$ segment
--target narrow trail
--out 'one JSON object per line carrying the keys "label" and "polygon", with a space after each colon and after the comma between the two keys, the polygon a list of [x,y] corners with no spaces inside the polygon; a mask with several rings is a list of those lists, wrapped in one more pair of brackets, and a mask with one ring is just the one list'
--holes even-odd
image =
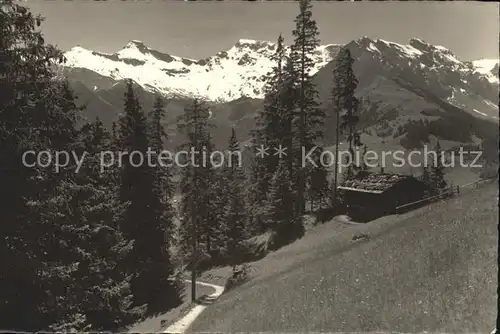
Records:
{"label": "narrow trail", "polygon": [[[163,333],[177,333],[181,334],[185,332],[198,316],[222,294],[225,287],[209,283],[201,282],[196,281],[196,284],[213,288],[215,292],[209,295],[204,298],[199,302],[184,316],[173,324],[168,327]],[[191,282],[190,280],[186,280],[186,282]]]}

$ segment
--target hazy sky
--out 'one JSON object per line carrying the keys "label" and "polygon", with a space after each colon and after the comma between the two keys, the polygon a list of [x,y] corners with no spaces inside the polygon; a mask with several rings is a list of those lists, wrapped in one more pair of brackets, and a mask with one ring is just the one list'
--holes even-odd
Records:
{"label": "hazy sky", "polygon": [[[298,3],[285,1],[259,2],[228,1],[220,2],[191,2],[156,0],[116,1],[99,2],[91,1],[29,0],[26,5],[47,18],[42,27],[47,41],[65,50],[77,45],[93,50],[112,53],[120,49],[131,39],[142,40],[150,47],[174,55],[199,59],[213,55],[219,51],[228,49],[240,38],[275,41],[281,31],[285,38],[285,42],[290,43],[294,25],[293,20],[298,10]],[[446,46],[463,60],[485,58],[498,58],[499,32],[499,4],[495,2],[400,2],[396,1],[380,2],[322,2],[314,2],[313,15],[318,24],[322,44],[343,43],[364,36],[383,39],[406,44],[411,37],[418,37],[430,43]]]}

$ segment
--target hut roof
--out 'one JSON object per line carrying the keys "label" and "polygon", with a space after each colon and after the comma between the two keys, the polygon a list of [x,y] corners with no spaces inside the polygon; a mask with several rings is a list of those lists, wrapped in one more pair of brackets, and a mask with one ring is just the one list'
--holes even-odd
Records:
{"label": "hut roof", "polygon": [[377,193],[382,193],[401,181],[408,179],[414,179],[414,176],[396,174],[384,173],[375,173],[363,172],[358,174],[355,178],[344,181],[338,188],[340,189],[356,191],[362,192]]}

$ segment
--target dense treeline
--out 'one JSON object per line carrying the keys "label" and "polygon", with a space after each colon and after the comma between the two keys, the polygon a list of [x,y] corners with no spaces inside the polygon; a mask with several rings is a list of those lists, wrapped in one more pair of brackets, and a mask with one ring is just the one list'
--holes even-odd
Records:
{"label": "dense treeline", "polygon": [[[162,110],[160,99],[147,120],[130,84],[124,98],[124,115],[113,132],[106,131],[99,119],[78,127],[82,110],[75,105],[75,97],[65,81],[57,77],[57,64],[64,61],[61,52],[45,44],[39,29],[42,19],[34,16],[25,8],[12,2],[3,2],[1,6],[0,35],[0,166],[0,218],[0,328],[31,331],[42,330],[116,330],[150,313],[180,304],[182,291],[170,261],[167,239],[171,235],[173,212],[170,202],[173,191],[167,170],[145,166],[135,168],[125,164],[120,168],[101,170],[100,152],[108,150],[134,150],[145,152],[150,147],[157,148],[162,145],[163,134],[159,126]],[[74,152],[79,158],[85,154],[85,163],[80,166],[71,161],[65,168],[56,171],[53,165],[28,167],[22,163],[26,151],[49,151],[53,157],[56,151]]]}

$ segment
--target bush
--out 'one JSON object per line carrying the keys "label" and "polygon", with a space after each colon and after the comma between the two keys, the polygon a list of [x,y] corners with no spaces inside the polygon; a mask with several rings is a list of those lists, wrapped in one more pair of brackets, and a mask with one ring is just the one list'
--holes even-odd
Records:
{"label": "bush", "polygon": [[287,245],[300,238],[305,235],[305,229],[301,217],[287,224],[282,224],[277,227],[273,232],[269,240],[268,247],[269,250],[276,250],[286,245]]}
{"label": "bush", "polygon": [[269,234],[264,235],[255,237],[244,241],[241,246],[241,251],[238,263],[251,262],[259,260],[263,258],[268,254],[268,250]]}
{"label": "bush", "polygon": [[[229,265],[233,264],[233,262],[238,265],[247,262],[251,262],[259,260],[265,257],[268,252],[268,246],[269,234],[264,234],[243,241],[238,245],[238,249],[229,255],[226,248],[214,248],[209,255],[204,253],[200,259],[197,267],[200,273],[214,267]],[[185,268],[190,271],[190,263]]]}
{"label": "bush", "polygon": [[226,283],[224,292],[226,292],[237,286],[241,285],[246,282],[250,279],[250,274],[251,268],[248,264],[244,264],[236,267],[235,271],[233,273],[233,277],[229,278]]}

